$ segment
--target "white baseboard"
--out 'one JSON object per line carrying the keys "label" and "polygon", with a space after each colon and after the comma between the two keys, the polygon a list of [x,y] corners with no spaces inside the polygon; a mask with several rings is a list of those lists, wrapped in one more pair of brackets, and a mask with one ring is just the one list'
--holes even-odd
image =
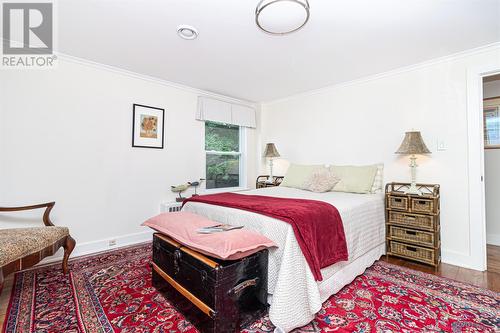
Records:
{"label": "white baseboard", "polygon": [[475,270],[482,271],[483,270],[479,263],[475,262],[470,255],[452,251],[442,249],[442,262],[444,263],[462,267]]}
{"label": "white baseboard", "polygon": [[[153,230],[146,230],[142,232],[107,238],[95,241],[82,243],[77,243],[77,244],[70,258],[87,255],[104,251],[111,250],[132,245],[153,240],[152,239]],[[453,265],[476,270],[482,270],[471,258],[471,256],[465,254],[452,251],[442,250],[442,262]],[[61,249],[53,256],[46,258],[37,265],[42,265],[59,261],[61,261],[63,256],[63,250]],[[487,237],[487,244],[496,245],[500,246],[500,235],[496,234],[489,234]],[[116,240],[116,245],[112,246],[109,246],[109,240]]]}
{"label": "white baseboard", "polygon": [[[445,263],[470,269],[481,271],[484,271],[486,266],[483,266],[475,260],[471,255],[467,254],[460,253],[452,251],[442,250],[442,262]],[[486,240],[487,244],[492,245],[500,246],[500,234],[487,234]]]}
{"label": "white baseboard", "polygon": [[[152,241],[153,230],[147,230],[142,232],[107,238],[95,241],[81,243],[77,243],[75,248],[71,255],[70,259],[73,258],[86,255],[119,248],[149,241]],[[63,251],[61,248],[55,255],[44,259],[37,265],[42,265],[59,261],[61,261],[63,257]],[[116,245],[110,246],[109,243],[112,239],[116,241]]]}
{"label": "white baseboard", "polygon": [[487,234],[487,244],[491,245],[500,246],[500,234]]}

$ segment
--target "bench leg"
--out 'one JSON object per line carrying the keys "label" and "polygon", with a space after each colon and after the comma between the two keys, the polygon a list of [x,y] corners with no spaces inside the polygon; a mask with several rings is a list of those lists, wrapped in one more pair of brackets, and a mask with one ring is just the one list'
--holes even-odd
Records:
{"label": "bench leg", "polygon": [[73,250],[76,244],[76,242],[69,234],[66,238],[65,243],[63,246],[64,250],[64,257],[62,265],[62,267],[64,274],[68,273],[69,269],[68,268],[68,261],[69,257]]}

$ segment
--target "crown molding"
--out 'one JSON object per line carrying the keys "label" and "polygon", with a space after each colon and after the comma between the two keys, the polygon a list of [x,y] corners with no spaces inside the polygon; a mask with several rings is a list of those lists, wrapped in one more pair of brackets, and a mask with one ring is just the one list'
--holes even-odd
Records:
{"label": "crown molding", "polygon": [[96,69],[103,70],[138,79],[189,92],[201,96],[210,97],[227,102],[239,104],[256,108],[259,104],[254,102],[224,95],[212,92],[169,81],[152,76],[142,74],[124,69],[114,66],[104,64],[58,52],[53,52],[58,58],[60,60],[81,65],[88,66]]}
{"label": "crown molding", "polygon": [[271,105],[283,102],[300,97],[304,97],[327,92],[357,84],[364,83],[387,77],[393,76],[441,63],[455,60],[469,56],[482,53],[496,50],[500,50],[500,41],[445,56],[406,66],[353,80],[327,86],[317,89],[307,91],[272,100],[256,102],[240,99],[209,91],[196,88],[181,84],[151,76],[138,73],[114,66],[104,64],[54,51],[54,53],[61,60],[91,67],[112,72],[126,76],[174,88],[202,96],[210,97],[224,101],[257,108],[267,105]]}
{"label": "crown molding", "polygon": [[500,41],[475,48],[454,53],[449,55],[402,67],[353,80],[331,85],[317,89],[295,94],[285,97],[273,100],[261,102],[262,106],[272,105],[298,98],[324,93],[347,87],[352,85],[364,83],[416,70],[430,66],[459,59],[477,54],[496,50],[500,50]]}

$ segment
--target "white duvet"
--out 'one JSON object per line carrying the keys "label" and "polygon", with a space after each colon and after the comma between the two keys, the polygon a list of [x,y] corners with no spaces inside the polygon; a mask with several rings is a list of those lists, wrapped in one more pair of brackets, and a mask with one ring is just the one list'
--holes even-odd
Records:
{"label": "white duvet", "polygon": [[280,330],[286,332],[309,323],[320,309],[323,301],[354,279],[356,275],[361,273],[383,254],[385,234],[384,217],[384,203],[383,194],[357,194],[338,192],[317,193],[286,187],[272,187],[237,193],[244,194],[264,195],[277,197],[309,199],[322,201],[332,204],[338,209],[343,221],[349,256],[349,262],[341,262],[322,269],[323,282],[315,280],[303,255],[290,225],[280,220],[251,212],[225,207],[192,202],[188,202],[183,209],[206,217],[217,222],[230,224],[243,225],[262,234],[275,242],[280,247],[269,250],[268,288],[270,308],[269,312],[270,320]]}

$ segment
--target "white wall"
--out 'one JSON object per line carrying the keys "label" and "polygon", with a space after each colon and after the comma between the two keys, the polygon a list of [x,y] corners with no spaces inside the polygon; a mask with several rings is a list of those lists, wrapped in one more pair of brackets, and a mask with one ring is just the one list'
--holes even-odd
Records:
{"label": "white wall", "polygon": [[[55,200],[56,205],[52,215],[55,224],[68,226],[79,245],[77,253],[102,249],[110,238],[118,239],[118,245],[149,238],[140,223],[159,212],[160,202],[174,199],[174,195],[170,190],[170,186],[203,177],[205,173],[204,136],[203,123],[195,120],[198,92],[194,90],[176,88],[165,83],[148,80],[102,66],[76,62],[62,57],[56,70],[6,70],[0,72],[0,205],[30,204]],[[155,106],[166,109],[165,130],[165,149],[131,148],[132,103]],[[257,130],[247,129],[248,185],[253,186],[256,175]],[[3,216],[0,228],[26,225],[28,221],[14,221]]]}
{"label": "white wall", "polygon": [[[468,199],[466,89],[467,69],[492,63],[500,65],[500,46],[434,61],[393,72],[268,103],[262,106],[262,143],[275,142],[284,159],[299,163],[360,164],[385,162],[385,181],[409,181],[408,159],[394,154],[402,140],[405,131],[413,128],[421,130],[424,139],[432,153],[431,157],[419,157],[418,181],[441,184],[442,194],[441,203],[442,242],[443,262],[472,267],[474,263],[470,255],[469,236]],[[447,146],[445,151],[436,151],[438,140],[444,140]]]}
{"label": "white wall", "polygon": [[[485,182],[486,204],[486,224],[487,240],[488,244],[500,246],[500,207],[498,204],[500,201],[500,149],[485,149]],[[484,98],[496,97],[500,96],[500,80],[484,83],[483,88],[483,94]]]}

